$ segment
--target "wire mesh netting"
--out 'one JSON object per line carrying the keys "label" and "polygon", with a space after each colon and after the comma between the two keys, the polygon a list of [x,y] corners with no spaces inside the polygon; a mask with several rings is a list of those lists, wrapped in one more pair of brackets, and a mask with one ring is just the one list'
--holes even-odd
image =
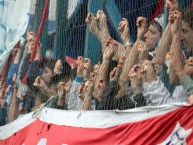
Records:
{"label": "wire mesh netting", "polygon": [[[165,89],[168,90],[166,94],[161,94],[163,90],[158,90],[158,98],[151,98],[151,90],[145,94],[143,92],[148,87],[144,86],[144,78],[136,81],[131,78],[130,72],[135,64],[137,64],[134,69],[136,71],[143,68],[143,62],[141,65],[141,60],[153,60],[157,55],[155,49],[160,47],[162,44],[161,38],[168,23],[169,10],[165,6],[165,0],[153,0],[149,1],[145,0],[84,0],[32,0],[31,5],[31,11],[28,29],[23,38],[14,48],[2,73],[0,82],[1,90],[0,126],[16,119],[19,116],[45,106],[58,109],[69,110],[113,110],[118,109],[122,110],[149,105],[160,105],[169,102],[161,99],[167,95],[171,97],[170,102],[185,101],[188,97],[182,98],[178,98],[182,93],[172,97],[176,89],[176,85],[171,84],[168,71],[169,66],[166,64],[159,66],[159,73],[154,69],[156,76],[164,82]],[[193,17],[190,13],[184,14],[185,11],[190,8],[192,4],[192,0],[184,0],[176,4],[183,13],[183,20],[190,24],[192,30],[192,21]],[[159,34],[151,39],[156,41],[148,43],[153,46],[149,48],[147,53],[148,57],[142,56],[132,50],[136,47],[141,48],[147,40],[147,35],[155,35]],[[143,30],[144,32],[140,38],[139,33],[139,27],[146,21],[149,28]],[[192,51],[188,51],[184,44],[184,54],[187,58],[192,55]],[[141,16],[140,22],[136,20]],[[151,26],[157,30],[151,30]],[[130,51],[126,49],[133,47]],[[138,42],[139,37],[142,42]],[[114,52],[109,51],[114,49]]]}

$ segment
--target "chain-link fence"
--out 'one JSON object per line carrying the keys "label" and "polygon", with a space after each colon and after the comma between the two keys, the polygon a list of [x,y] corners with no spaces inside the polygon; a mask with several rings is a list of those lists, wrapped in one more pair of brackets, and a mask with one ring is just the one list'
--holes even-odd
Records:
{"label": "chain-link fence", "polygon": [[[81,89],[86,89],[85,87],[86,81],[76,75],[80,72],[78,72],[76,61],[78,56],[83,56],[86,63],[88,62],[88,57],[91,61],[93,66],[98,63],[102,63],[102,44],[90,31],[85,21],[88,13],[93,13],[96,15],[98,10],[103,10],[107,18],[108,29],[111,37],[121,43],[122,43],[118,28],[120,22],[124,17],[129,21],[130,39],[131,42],[135,42],[137,37],[137,28],[136,23],[137,17],[142,16],[150,20],[155,19],[160,25],[164,29],[167,23],[168,11],[164,6],[165,0],[153,0],[149,1],[145,0],[32,0],[31,13],[29,25],[25,38],[25,44],[18,46],[16,46],[7,63],[1,76],[1,97],[0,120],[0,125],[2,125],[12,121],[20,115],[30,112],[38,108],[46,106],[59,109],[72,110],[92,110],[98,109],[99,110],[129,109],[145,105],[144,100],[136,99],[141,97],[139,94],[135,99],[130,89],[133,89],[128,86],[128,95],[121,99],[110,97],[115,95],[120,87],[117,84],[107,83],[109,91],[105,92],[106,98],[103,102],[95,97],[89,97],[86,99],[80,95]],[[191,6],[192,1],[190,0],[179,4],[182,10]],[[117,62],[114,61],[110,63],[108,74],[117,66]],[[104,25],[100,26],[95,25],[101,29]]]}

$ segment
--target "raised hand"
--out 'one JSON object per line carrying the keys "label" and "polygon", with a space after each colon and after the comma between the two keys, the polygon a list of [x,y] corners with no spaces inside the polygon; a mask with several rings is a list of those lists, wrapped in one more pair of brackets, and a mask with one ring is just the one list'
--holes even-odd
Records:
{"label": "raised hand", "polygon": [[34,86],[40,89],[48,88],[47,87],[47,86],[44,80],[39,76],[35,79],[35,80],[33,84]]}
{"label": "raised hand", "polygon": [[136,25],[138,29],[137,30],[137,37],[139,40],[143,40],[145,38],[143,38],[148,29],[148,25],[147,18],[142,17],[138,17],[137,20]]}
{"label": "raised hand", "polygon": [[78,56],[78,57],[76,61],[77,66],[78,65],[84,62],[84,58],[82,56]]}
{"label": "raised hand", "polygon": [[129,40],[130,36],[129,23],[127,19],[123,18],[119,25],[118,29],[121,37],[125,45]]}
{"label": "raised hand", "polygon": [[189,57],[189,58],[186,62],[184,68],[185,71],[188,75],[193,76],[192,73],[193,75],[193,57]]}
{"label": "raised hand", "polygon": [[93,96],[94,84],[92,81],[87,81],[84,86],[83,91],[83,93],[81,98],[83,101],[82,105],[81,110],[92,110],[92,100]]}
{"label": "raised hand", "polygon": [[83,91],[84,89],[84,93],[89,93],[87,94],[92,95],[94,90],[94,82],[92,81],[87,81],[85,84]]}
{"label": "raised hand", "polygon": [[60,82],[57,86],[57,99],[58,97],[57,102],[57,106],[62,107],[64,106],[65,102],[65,96],[66,98],[65,94],[66,95],[65,83],[64,82]]}
{"label": "raised hand", "polygon": [[154,68],[154,63],[150,61],[146,60],[141,64],[141,71],[140,71],[142,75],[142,78],[143,82],[151,83],[152,82],[158,79],[157,78],[156,72]]}
{"label": "raised hand", "polygon": [[127,49],[120,43],[110,37],[109,37],[106,42],[106,44],[105,42],[106,47],[111,47],[114,51],[114,55],[112,59],[113,60],[119,62],[119,60],[127,55]]}
{"label": "raised hand", "polygon": [[106,45],[106,47],[103,53],[103,60],[111,60],[115,54],[116,48],[117,48],[115,43],[112,43],[112,38],[109,38],[106,42],[105,47]]}
{"label": "raised hand", "polygon": [[95,64],[93,68],[94,70],[93,71],[96,76],[100,73],[99,72],[101,64]]}
{"label": "raised hand", "polygon": [[138,47],[139,55],[139,60],[140,62],[144,60],[148,60],[149,58],[149,50],[146,44],[147,43],[140,43]]}
{"label": "raised hand", "polygon": [[121,71],[121,67],[115,67],[110,73],[110,81],[118,81]]}
{"label": "raised hand", "polygon": [[139,60],[139,54],[138,47],[141,43],[145,43],[144,42],[137,40],[133,47],[130,51],[128,55],[124,58],[126,58],[122,71],[122,72],[120,76],[119,81],[120,89],[117,96],[116,96],[117,98],[124,97],[126,95],[127,95],[128,92],[127,87],[128,79],[128,75],[132,68]]}
{"label": "raised hand", "polygon": [[89,80],[91,71],[92,69],[92,63],[90,59],[86,58],[84,60],[83,76],[83,77],[85,80]]}
{"label": "raised hand", "polygon": [[96,82],[94,90],[93,95],[94,98],[100,101],[102,98],[105,88],[106,85],[105,84],[104,80],[100,80]]}
{"label": "raised hand", "polygon": [[134,65],[129,74],[130,81],[131,87],[134,92],[134,94],[136,94],[141,93],[143,88],[142,85],[142,75],[140,71],[140,65],[138,64],[136,65]]}
{"label": "raised hand", "polygon": [[77,76],[79,77],[83,77],[84,61],[84,58],[81,56],[79,56],[76,63],[77,65]]}
{"label": "raised hand", "polygon": [[[171,24],[171,28],[170,28],[172,35],[179,34],[181,34],[182,16],[181,12],[180,12],[176,10],[172,12],[170,12],[169,20]],[[181,39],[180,37],[179,39]]]}
{"label": "raised hand", "polygon": [[94,89],[94,82],[92,81],[86,81],[84,85],[81,85],[78,89],[79,94],[81,99],[84,100],[86,96],[89,96],[87,95],[92,96]]}
{"label": "raised hand", "polygon": [[31,33],[30,31],[27,35],[27,42],[30,42],[35,40],[35,33],[31,31]]}
{"label": "raised hand", "polygon": [[57,60],[57,62],[55,64],[54,70],[54,74],[61,74],[63,69],[63,65],[61,59]]}
{"label": "raised hand", "polygon": [[121,57],[119,60],[119,62],[117,66],[118,67],[122,70],[125,62],[126,61],[126,57]]}
{"label": "raised hand", "polygon": [[58,93],[58,97],[63,97],[64,96],[66,91],[65,84],[64,82],[59,82],[57,86]]}
{"label": "raised hand", "polygon": [[103,35],[105,36],[104,39],[110,36],[107,23],[107,18],[103,10],[99,10],[96,15],[98,22],[98,26]]}
{"label": "raised hand", "polygon": [[98,22],[97,17],[95,17],[93,13],[88,13],[86,18],[85,21],[88,25],[90,30],[92,33],[97,33],[95,32],[99,31],[97,24],[98,26]]}
{"label": "raised hand", "polygon": [[70,92],[73,81],[70,79],[68,79],[70,80],[66,83],[65,88],[66,93],[69,93]]}
{"label": "raised hand", "polygon": [[[105,19],[101,19],[104,17],[102,16],[100,16],[101,20],[101,22],[99,21],[99,17],[98,19],[93,13],[88,13],[86,20],[85,20],[91,33],[93,33],[102,44],[103,47],[106,40],[106,39],[109,35],[110,34],[107,32],[103,32],[104,31],[108,31],[108,28],[105,28],[105,27],[101,29],[99,28],[101,24],[101,28],[102,27],[102,23],[106,23],[102,21]],[[107,33],[108,33],[107,35],[106,33]]]}
{"label": "raised hand", "polygon": [[101,43],[102,45],[102,52],[104,51],[105,47],[105,43],[108,38],[109,36],[110,38],[110,36],[107,23],[107,18],[105,14],[102,10],[99,10],[96,15],[96,16],[92,13],[88,13],[86,20],[85,20],[87,24],[90,31],[91,32],[94,34]]}
{"label": "raised hand", "polygon": [[146,43],[140,43],[138,47],[138,51],[141,53],[143,53],[147,51],[148,51],[148,49],[146,45],[144,44]]}
{"label": "raised hand", "polygon": [[32,42],[27,42],[26,46],[27,44],[26,48],[27,46],[27,52],[30,53],[31,53],[34,46],[34,41],[30,41]]}
{"label": "raised hand", "polygon": [[166,55],[166,60],[171,61],[171,52],[168,52]]}

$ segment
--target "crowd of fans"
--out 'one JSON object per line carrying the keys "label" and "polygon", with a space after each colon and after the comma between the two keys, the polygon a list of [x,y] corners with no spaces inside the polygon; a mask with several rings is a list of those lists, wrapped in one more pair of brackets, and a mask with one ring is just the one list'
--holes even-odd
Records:
{"label": "crowd of fans", "polygon": [[[183,102],[193,103],[193,10],[188,10],[184,12],[180,12],[177,1],[166,0],[166,5],[170,12],[167,26],[164,31],[157,21],[153,20],[149,22],[145,17],[138,17],[137,22],[137,39],[133,44],[130,39],[130,30],[128,20],[124,18],[120,23],[119,30],[122,42],[119,42],[111,38],[108,28],[106,14],[101,10],[95,15],[91,13],[87,14],[86,22],[90,30],[100,41],[102,45],[102,58],[101,62],[93,66],[91,59],[80,56],[77,58],[75,63],[69,63],[64,59],[55,60],[50,57],[43,58],[41,54],[41,43],[38,44],[35,54],[35,59],[31,59],[33,49],[36,36],[32,31],[27,34],[26,43],[24,47],[15,47],[12,53],[12,57],[6,65],[10,66],[6,78],[4,78],[5,74],[1,73],[1,102],[0,106],[6,108],[8,112],[7,122],[10,122],[17,118],[19,114],[27,113],[44,106],[48,106],[54,108],[68,110],[112,110],[117,109],[121,110],[144,106],[155,106],[172,103]],[[185,50],[182,46],[186,46]]]}

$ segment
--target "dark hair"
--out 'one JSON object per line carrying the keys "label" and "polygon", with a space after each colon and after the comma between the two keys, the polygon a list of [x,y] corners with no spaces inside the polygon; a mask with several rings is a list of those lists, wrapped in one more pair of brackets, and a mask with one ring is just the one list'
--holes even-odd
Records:
{"label": "dark hair", "polygon": [[151,25],[157,28],[157,29],[161,34],[162,36],[163,30],[162,26],[157,22],[158,21],[152,20],[149,25]]}
{"label": "dark hair", "polygon": [[193,30],[193,9],[189,9],[183,12],[182,13],[182,17],[183,21],[184,21],[189,24],[191,29]]}
{"label": "dark hair", "polygon": [[44,59],[43,62],[44,69],[46,67],[53,71],[54,69],[55,64],[56,60],[50,59],[52,60],[46,59]]}

